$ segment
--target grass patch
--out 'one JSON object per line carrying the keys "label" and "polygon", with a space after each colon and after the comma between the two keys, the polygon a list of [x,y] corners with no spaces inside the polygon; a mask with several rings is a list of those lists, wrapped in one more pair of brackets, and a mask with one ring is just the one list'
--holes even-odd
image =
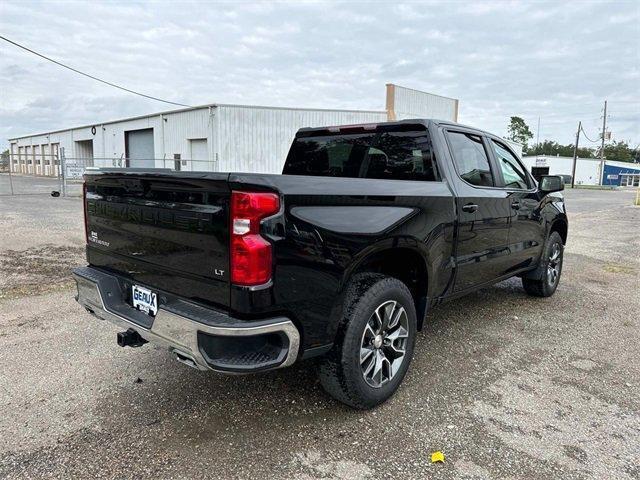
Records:
{"label": "grass patch", "polygon": [[609,190],[607,191],[617,190],[619,187],[615,185],[610,186],[604,185],[605,186],[599,185],[577,185],[577,184],[572,188],[577,189],[598,190]]}
{"label": "grass patch", "polygon": [[40,295],[61,291],[70,290],[75,287],[75,283],[72,280],[67,282],[49,284],[25,284],[12,286],[0,289],[0,302],[27,296]]}
{"label": "grass patch", "polygon": [[606,271],[610,273],[617,273],[630,274],[634,273],[635,269],[626,265],[616,264],[607,264],[602,268]]}

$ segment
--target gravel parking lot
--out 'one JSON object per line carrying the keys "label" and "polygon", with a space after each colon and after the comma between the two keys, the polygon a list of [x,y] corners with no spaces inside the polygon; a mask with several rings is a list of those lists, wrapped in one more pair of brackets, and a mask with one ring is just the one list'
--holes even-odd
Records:
{"label": "gravel parking lot", "polygon": [[[193,370],[174,361],[165,351],[148,346],[138,349],[122,349],[115,344],[116,327],[94,320],[76,304],[69,269],[83,262],[82,206],[79,200],[43,196],[0,197],[0,478],[193,478],[357,479],[380,478],[493,478],[640,479],[640,207],[632,206],[633,191],[566,191],[570,219],[569,236],[562,279],[556,295],[548,299],[528,298],[515,278],[431,311],[428,324],[420,334],[410,372],[396,397],[369,413],[353,411],[329,399],[317,383],[312,363],[255,376],[225,376]],[[444,464],[430,464],[430,454],[439,449],[447,456]]]}
{"label": "gravel parking lot", "polygon": [[[11,195],[13,194],[18,195],[49,194],[53,191],[62,191],[61,179],[55,177],[36,176],[24,174],[10,174],[7,172],[0,172],[0,196]],[[82,181],[69,179],[66,186],[68,195],[79,196],[82,194]]]}

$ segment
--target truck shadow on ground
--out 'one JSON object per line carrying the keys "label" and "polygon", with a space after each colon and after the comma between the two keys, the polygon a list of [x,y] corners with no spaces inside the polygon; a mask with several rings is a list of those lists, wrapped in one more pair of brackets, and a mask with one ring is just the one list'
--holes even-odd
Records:
{"label": "truck shadow on ground", "polygon": [[[96,413],[107,423],[127,424],[127,418],[136,417],[135,424],[150,427],[162,424],[178,433],[188,431],[191,439],[227,436],[232,442],[246,436],[277,435],[286,426],[288,436],[297,423],[300,431],[318,425],[356,419],[367,413],[355,411],[329,398],[322,390],[315,372],[316,361],[309,361],[284,369],[260,374],[241,376],[227,376],[189,369],[177,363],[164,350],[145,347],[142,357],[127,366],[120,385],[98,404]],[[518,311],[520,316],[531,312],[540,313],[538,304],[521,290],[519,280],[510,280],[433,309],[423,329],[419,334],[411,368],[399,392],[389,401],[376,410],[384,414],[403,403],[403,408],[416,409],[426,408],[419,399],[428,394],[430,401],[429,409],[446,408],[446,404],[460,401],[464,391],[474,386],[481,389],[487,366],[501,348],[501,340],[484,332],[493,324],[518,322],[511,312]]]}

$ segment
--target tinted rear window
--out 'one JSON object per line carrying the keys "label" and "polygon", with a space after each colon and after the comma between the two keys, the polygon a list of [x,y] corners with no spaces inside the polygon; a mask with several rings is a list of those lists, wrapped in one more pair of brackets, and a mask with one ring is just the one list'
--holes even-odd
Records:
{"label": "tinted rear window", "polygon": [[293,175],[372,178],[435,181],[437,176],[431,143],[426,131],[386,131],[378,132],[309,136],[296,138],[287,158],[282,174]]}

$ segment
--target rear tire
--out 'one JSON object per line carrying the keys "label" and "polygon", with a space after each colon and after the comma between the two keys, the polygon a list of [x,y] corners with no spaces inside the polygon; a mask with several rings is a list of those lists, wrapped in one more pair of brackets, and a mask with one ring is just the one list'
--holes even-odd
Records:
{"label": "rear tire", "polygon": [[549,235],[541,256],[540,264],[537,269],[521,279],[526,292],[530,295],[540,297],[549,297],[555,293],[559,283],[562,270],[564,248],[561,236],[558,232],[553,232]]}
{"label": "rear tire", "polygon": [[334,347],[322,360],[319,367],[319,379],[326,392],[339,401],[355,408],[368,409],[383,403],[395,393],[407,372],[414,350],[417,326],[414,301],[406,285],[397,279],[377,274],[358,274],[350,283],[345,296],[343,314],[336,336]]}

